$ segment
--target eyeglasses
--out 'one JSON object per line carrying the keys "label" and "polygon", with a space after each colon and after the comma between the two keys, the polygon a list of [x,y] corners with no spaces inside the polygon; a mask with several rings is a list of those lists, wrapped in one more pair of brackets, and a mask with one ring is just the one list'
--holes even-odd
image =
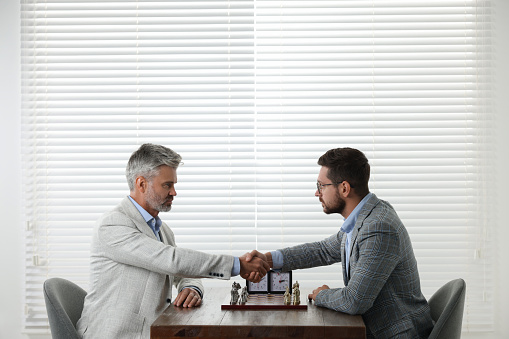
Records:
{"label": "eyeglasses", "polygon": [[330,184],[322,184],[318,182],[316,184],[319,195],[320,193],[321,195],[323,187],[331,185],[333,185],[332,183]]}
{"label": "eyeglasses", "polygon": [[[343,180],[336,184],[334,183],[326,184],[322,184],[318,182],[316,183],[317,189],[319,194],[322,194],[322,191],[323,187],[331,185],[338,185],[342,184],[345,180]],[[352,185],[351,187],[353,188]]]}

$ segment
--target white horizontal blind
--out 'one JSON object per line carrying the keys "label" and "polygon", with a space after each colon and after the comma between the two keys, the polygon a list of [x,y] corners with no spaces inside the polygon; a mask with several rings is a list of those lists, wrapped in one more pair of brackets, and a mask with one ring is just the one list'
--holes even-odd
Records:
{"label": "white horizontal blind", "polygon": [[[88,289],[90,231],[98,217],[128,194],[124,171],[129,154],[144,142],[163,143],[182,155],[184,164],[179,170],[178,194],[172,212],[160,215],[176,233],[178,245],[215,253],[240,254],[255,247],[263,251],[321,239],[337,231],[342,222],[340,216],[325,216],[314,194],[318,157],[332,147],[350,146],[364,150],[372,165],[371,190],[393,204],[410,232],[419,264],[424,293],[428,297],[447,281],[462,276],[467,282],[468,290],[464,326],[468,331],[489,330],[493,327],[491,250],[489,238],[490,122],[489,89],[490,7],[486,1],[123,1],[22,0],[23,145],[26,233],[25,331],[38,332],[48,329],[41,289],[43,280],[54,275],[67,278]],[[339,264],[330,267],[294,272],[294,276],[306,289],[321,285],[342,286]]]}

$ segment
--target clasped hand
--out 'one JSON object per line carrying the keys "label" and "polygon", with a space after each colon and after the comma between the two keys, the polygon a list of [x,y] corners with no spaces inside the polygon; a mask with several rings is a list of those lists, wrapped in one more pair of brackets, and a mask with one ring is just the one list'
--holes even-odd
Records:
{"label": "clasped hand", "polygon": [[271,269],[267,259],[266,255],[255,250],[252,251],[247,253],[240,257],[239,256],[240,264],[240,276],[245,279],[255,283],[259,282],[267,273]]}
{"label": "clasped hand", "polygon": [[[241,262],[241,267],[243,262],[245,263],[254,262],[260,262],[260,260],[268,264],[266,267],[264,264],[263,268],[272,267],[273,265],[271,251],[264,254],[257,251],[258,250],[254,250],[245,254],[239,258]],[[260,271],[250,271],[252,272],[245,271],[243,272],[241,268],[241,276],[245,279],[256,283],[260,281],[269,269],[266,269],[262,276],[261,273]],[[317,294],[323,290],[330,289],[330,286],[324,285],[319,287],[312,291],[312,293],[308,295],[308,299],[316,300]]]}

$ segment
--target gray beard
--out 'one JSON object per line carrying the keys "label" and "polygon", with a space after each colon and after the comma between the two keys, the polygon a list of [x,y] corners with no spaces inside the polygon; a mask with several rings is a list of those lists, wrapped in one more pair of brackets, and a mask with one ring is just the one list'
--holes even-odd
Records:
{"label": "gray beard", "polygon": [[169,206],[161,205],[153,209],[155,209],[160,212],[169,212],[171,210],[172,206],[171,205]]}
{"label": "gray beard", "polygon": [[[172,205],[166,206],[164,205],[164,201],[161,205],[157,200],[157,199],[154,194],[152,188],[149,188],[149,191],[147,195],[147,202],[151,208],[156,210],[159,212],[168,212],[172,209]],[[165,202],[167,201],[165,198]]]}

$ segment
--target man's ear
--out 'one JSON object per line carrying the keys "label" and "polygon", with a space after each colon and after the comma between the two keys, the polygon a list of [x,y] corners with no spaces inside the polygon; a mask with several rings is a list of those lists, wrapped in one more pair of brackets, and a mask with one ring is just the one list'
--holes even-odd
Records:
{"label": "man's ear", "polygon": [[139,192],[144,193],[145,193],[148,183],[146,179],[142,176],[140,176],[136,178],[135,182],[135,186]]}
{"label": "man's ear", "polygon": [[344,182],[340,183],[338,187],[340,195],[344,198],[346,198],[353,194],[352,189],[350,185],[347,181],[342,181]]}

